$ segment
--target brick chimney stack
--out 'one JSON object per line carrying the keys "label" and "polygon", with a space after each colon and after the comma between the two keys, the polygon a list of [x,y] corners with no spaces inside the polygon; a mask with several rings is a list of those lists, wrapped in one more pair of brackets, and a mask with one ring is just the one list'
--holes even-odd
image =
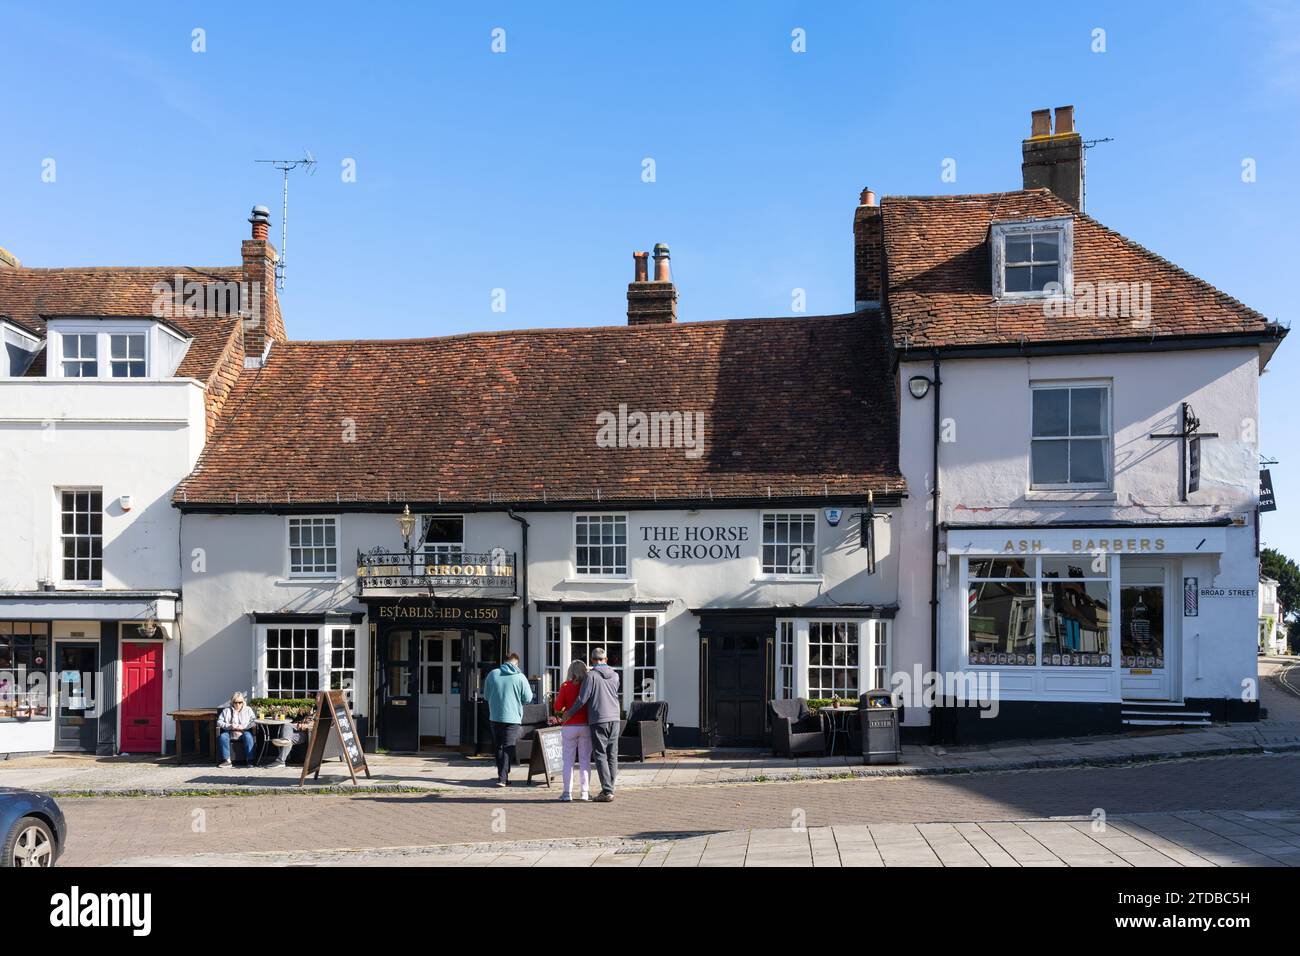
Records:
{"label": "brick chimney stack", "polygon": [[855,281],[854,286],[855,312],[881,308],[883,293],[883,227],[881,210],[874,191],[867,187],[860,193],[860,202],[855,212],[853,224]]}
{"label": "brick chimney stack", "polygon": [[275,269],[278,258],[277,252],[268,240],[269,224],[269,210],[264,206],[255,206],[249,219],[252,238],[241,242],[244,287],[241,293],[242,308],[245,313],[244,322],[245,367],[260,367],[272,343],[287,341],[277,296]]}
{"label": "brick chimney stack", "polygon": [[669,250],[665,244],[659,243],[654,246],[654,281],[648,280],[648,254],[642,251],[633,253],[635,266],[633,282],[628,285],[628,325],[668,324],[676,321],[677,292],[670,275]]}
{"label": "brick chimney stack", "polygon": [[1055,131],[1052,127],[1052,111],[1047,109],[1033,111],[1031,115],[1031,136],[1022,142],[1022,172],[1024,189],[1046,188],[1076,209],[1081,209],[1083,181],[1083,144],[1074,124],[1073,106],[1063,106],[1055,108]]}

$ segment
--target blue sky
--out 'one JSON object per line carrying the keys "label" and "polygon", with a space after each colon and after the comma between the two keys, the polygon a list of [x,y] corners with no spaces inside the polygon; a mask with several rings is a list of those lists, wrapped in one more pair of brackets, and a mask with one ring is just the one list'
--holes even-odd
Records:
{"label": "blue sky", "polygon": [[[1294,224],[1300,217],[1295,171],[1300,160],[1300,5],[1276,3],[1091,3],[1074,12],[1058,4],[660,3],[633,4],[140,4],[6,3],[0,45],[6,88],[0,170],[0,243],[32,266],[235,263],[251,205],[268,204],[279,245],[280,174],[252,160],[316,154],[317,174],[292,178],[285,315],[293,338],[408,337],[497,328],[622,323],[633,250],[669,243],[683,320],[790,314],[792,289],[805,289],[809,313],[852,309],[851,215],[863,185],[884,194],[978,192],[1019,187],[1019,149],[1032,109],[1073,102],[1084,138],[1114,137],[1089,153],[1088,212],[1283,323],[1294,319]],[[1262,450],[1282,460],[1273,470],[1282,511],[1265,518],[1264,539],[1299,557],[1300,465],[1289,453],[1300,434],[1299,340],[1282,348],[1263,380]],[[956,160],[956,183],[940,180],[944,159]],[[492,312],[493,289],[506,289],[506,312]],[[1257,181],[1242,182],[1242,160],[1255,160]],[[806,53],[792,51],[792,30],[806,31]],[[206,52],[192,52],[194,29],[205,30]],[[491,51],[495,28],[505,30],[505,53]],[[655,182],[642,182],[644,159],[655,160]],[[42,182],[44,160],[55,160],[55,182]],[[1094,52],[1094,30],[1105,30],[1105,52]],[[355,161],[356,182],[341,177],[346,160]]]}

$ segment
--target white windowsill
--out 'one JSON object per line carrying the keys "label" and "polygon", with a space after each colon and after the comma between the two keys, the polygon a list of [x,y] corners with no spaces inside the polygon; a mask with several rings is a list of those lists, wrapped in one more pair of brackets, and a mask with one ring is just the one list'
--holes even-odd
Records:
{"label": "white windowsill", "polygon": [[275,582],[276,585],[297,585],[312,586],[331,585],[340,583],[342,579],[338,577],[326,577],[290,576],[292,577],[282,578]]}
{"label": "white windowsill", "polygon": [[1118,496],[1113,490],[1103,489],[1039,489],[1025,491],[1024,501],[1035,502],[1116,502]]}
{"label": "white windowsill", "polygon": [[594,583],[599,584],[636,584],[636,579],[630,576],[588,575],[573,575],[563,579],[563,583],[568,584]]}
{"label": "white windowsill", "polygon": [[761,575],[755,578],[750,582],[755,584],[776,583],[798,583],[819,584],[824,583],[824,576],[820,574],[811,575],[801,574],[781,574],[779,575]]}

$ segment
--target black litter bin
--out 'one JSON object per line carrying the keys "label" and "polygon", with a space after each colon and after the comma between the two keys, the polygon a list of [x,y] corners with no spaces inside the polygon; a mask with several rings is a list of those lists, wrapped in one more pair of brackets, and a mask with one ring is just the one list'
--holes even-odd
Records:
{"label": "black litter bin", "polygon": [[875,764],[898,763],[902,759],[899,735],[900,708],[896,707],[892,693],[887,690],[871,690],[861,696],[859,713],[861,724],[862,752],[865,764]]}

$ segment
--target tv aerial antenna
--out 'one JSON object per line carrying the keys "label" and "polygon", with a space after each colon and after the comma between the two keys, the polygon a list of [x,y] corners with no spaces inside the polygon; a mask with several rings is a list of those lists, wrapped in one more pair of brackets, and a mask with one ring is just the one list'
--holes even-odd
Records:
{"label": "tv aerial antenna", "polygon": [[1082,141],[1082,167],[1081,171],[1082,193],[1080,207],[1080,211],[1086,210],[1086,179],[1087,151],[1096,146],[1105,143],[1114,142],[1114,137],[1107,137],[1087,140]]}
{"label": "tv aerial antenna", "polygon": [[287,215],[289,180],[289,173],[300,167],[304,168],[309,176],[314,174],[317,163],[312,152],[305,149],[303,159],[260,159],[255,162],[269,164],[282,171],[283,179],[282,236],[279,258],[276,265],[276,285],[281,291],[284,287],[284,275],[287,262]]}

